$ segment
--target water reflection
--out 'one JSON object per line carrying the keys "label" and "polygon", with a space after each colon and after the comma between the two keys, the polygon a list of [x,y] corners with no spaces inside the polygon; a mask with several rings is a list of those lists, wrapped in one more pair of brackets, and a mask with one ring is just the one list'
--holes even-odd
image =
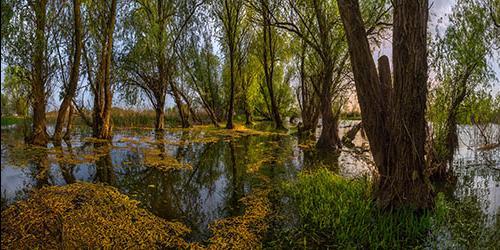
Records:
{"label": "water reflection", "polygon": [[[44,150],[25,148],[22,143],[22,136],[17,133],[15,128],[10,128],[6,131],[2,130],[1,153],[2,151],[1,194],[2,209],[16,200],[23,199],[30,190],[50,185],[63,185],[79,181],[98,182],[113,186],[130,197],[140,201],[142,206],[163,218],[181,221],[193,229],[192,240],[204,240],[208,235],[208,224],[219,218],[241,214],[243,208],[240,199],[259,186],[268,185],[278,189],[283,180],[292,180],[301,169],[314,169],[321,165],[342,174],[347,165],[344,161],[339,161],[339,155],[331,154],[318,155],[314,150],[300,147],[304,142],[293,136],[283,135],[240,136],[232,137],[223,136],[215,137],[202,130],[180,130],[154,134],[149,131],[121,131],[117,133],[112,143],[104,144],[86,140],[87,133],[76,136],[59,147]],[[482,211],[488,215],[491,223],[495,221],[500,204],[499,173],[484,163],[485,159],[498,165],[498,151],[478,151],[473,147],[466,147],[464,142],[457,154],[455,165],[458,181],[450,193],[459,200],[472,196],[477,197]],[[163,171],[145,164],[146,158],[153,154],[161,160],[172,158],[183,164],[189,164],[193,169],[186,169]],[[283,209],[276,206],[282,202],[275,191],[270,197],[274,209]],[[460,132],[462,138],[471,133]],[[468,144],[477,144],[472,139]],[[193,138],[203,142],[194,142]],[[361,165],[355,162],[350,165]]]}

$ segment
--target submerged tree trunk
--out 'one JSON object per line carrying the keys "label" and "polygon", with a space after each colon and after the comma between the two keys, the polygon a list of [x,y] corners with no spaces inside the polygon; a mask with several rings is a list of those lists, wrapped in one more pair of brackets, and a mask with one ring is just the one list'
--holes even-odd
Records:
{"label": "submerged tree trunk", "polygon": [[197,115],[191,104],[191,103],[185,94],[181,91],[179,91],[179,93],[182,98],[186,104],[190,114],[191,114],[192,120],[194,123],[198,123],[201,124],[202,122],[200,118]]}
{"label": "submerged tree trunk", "polygon": [[155,131],[163,131],[165,128],[164,124],[165,116],[163,106],[159,107],[156,107],[155,110]]}
{"label": "submerged tree trunk", "polygon": [[56,143],[60,143],[61,139],[61,136],[64,124],[64,120],[69,109],[72,104],[72,100],[75,96],[78,83],[79,73],[80,59],[81,61],[82,43],[83,43],[82,38],[83,36],[81,27],[80,8],[81,0],[73,0],[74,24],[74,42],[73,63],[71,69],[70,77],[68,85],[65,89],[65,95],[63,100],[59,109],[53,138]]}
{"label": "submerged tree trunk", "polygon": [[181,120],[181,124],[183,128],[187,128],[191,126],[189,122],[187,114],[185,114],[184,110],[183,110],[181,98],[175,85],[173,82],[170,82],[170,84],[175,103],[178,110],[179,116]]}
{"label": "submerged tree trunk", "polygon": [[110,139],[112,135],[111,114],[112,99],[111,86],[111,70],[113,46],[113,36],[116,19],[116,0],[112,0],[108,15],[107,14],[106,22],[105,33],[101,43],[101,51],[99,68],[97,74],[96,84],[94,93],[93,136],[100,139]]}
{"label": "submerged tree trunk", "polygon": [[452,163],[455,152],[458,146],[457,123],[457,119],[458,109],[467,96],[467,83],[476,66],[476,64],[466,67],[463,75],[455,81],[457,85],[456,89],[453,89],[451,101],[447,111],[448,115],[445,122],[443,131],[438,132],[443,134],[433,139],[432,143],[436,146],[442,148],[438,155],[434,150],[431,165],[436,168],[431,174],[431,179],[435,181],[443,181],[454,180],[453,175]]}
{"label": "submerged tree trunk", "polygon": [[73,124],[74,116],[74,111],[75,107],[74,104],[70,104],[70,107],[68,115],[65,136],[64,134],[63,139],[68,140],[71,138],[72,124]]}
{"label": "submerged tree trunk", "polygon": [[227,118],[226,129],[233,129],[234,127],[233,122],[234,104],[235,86],[234,57],[234,49],[230,49],[230,94],[229,107],[227,115]]}
{"label": "submerged tree trunk", "polygon": [[329,96],[323,96],[321,99],[321,109],[322,125],[322,129],[321,134],[316,145],[317,148],[323,150],[337,150],[341,144],[340,139],[338,133],[338,116],[333,114],[331,102]]}
{"label": "submerged tree trunk", "polygon": [[244,111],[245,113],[245,120],[246,120],[245,124],[248,125],[253,125],[253,121],[251,120],[253,120],[251,112],[249,111],[248,104],[245,103]]}
{"label": "submerged tree trunk", "polygon": [[428,0],[398,0],[394,1],[393,36],[393,54],[394,76],[392,91],[385,90],[385,84],[391,76],[386,73],[387,66],[380,65],[378,74],[371,53],[358,2],[357,0],[337,0],[348,43],[351,62],[359,102],[363,119],[363,124],[379,174],[379,178],[375,183],[374,194],[377,204],[382,208],[410,206],[421,209],[433,207],[433,192],[425,172],[424,153],[424,144],[426,137],[426,130],[425,113],[427,94],[427,36]]}
{"label": "submerged tree trunk", "polygon": [[302,123],[298,127],[298,131],[300,136],[307,135],[314,135],[315,133],[319,118],[319,105],[317,96],[314,91],[312,83],[314,77],[306,75],[305,62],[306,56],[307,44],[302,40],[302,47],[300,59],[300,87],[297,91],[297,98],[299,101],[299,106],[301,111]]}
{"label": "submerged tree trunk", "polygon": [[359,123],[355,125],[347,132],[345,134],[342,138],[342,142],[345,144],[350,145],[352,145],[352,141],[354,140],[356,135],[362,128],[362,122],[359,122]]}
{"label": "submerged tree trunk", "polygon": [[46,74],[45,57],[47,46],[45,34],[47,0],[41,0],[32,3],[35,14],[35,21],[36,25],[35,36],[35,44],[33,60],[34,68],[33,77],[31,85],[33,102],[32,103],[33,118],[32,125],[32,132],[28,139],[29,144],[41,146],[46,146],[48,142],[48,136],[46,130],[46,92],[45,87],[47,79],[46,78]]}
{"label": "submerged tree trunk", "polygon": [[274,75],[274,71],[276,59],[276,42],[273,38],[273,28],[271,25],[271,14],[268,10],[270,3],[266,0],[261,0],[262,15],[263,21],[262,27],[263,41],[264,44],[263,49],[263,58],[262,58],[264,69],[265,80],[266,84],[269,94],[271,105],[271,112],[273,120],[275,124],[275,129],[285,129],[283,122],[280,115],[278,105],[276,101],[276,97],[274,91],[273,81]]}
{"label": "submerged tree trunk", "polygon": [[330,67],[326,67],[323,78],[323,88],[320,98],[320,105],[322,121],[322,130],[320,136],[316,145],[317,148],[323,150],[337,150],[341,145],[340,139],[338,133],[338,119],[337,115],[334,115],[332,109],[332,97],[330,91],[330,89],[326,87],[331,85],[333,71]]}

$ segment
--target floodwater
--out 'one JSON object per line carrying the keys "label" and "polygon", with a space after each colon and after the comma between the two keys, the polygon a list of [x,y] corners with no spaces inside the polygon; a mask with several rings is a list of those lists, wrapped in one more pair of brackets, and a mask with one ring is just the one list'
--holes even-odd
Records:
{"label": "floodwater", "polygon": [[[17,200],[26,198],[31,190],[50,185],[64,185],[78,181],[105,183],[113,186],[126,195],[141,202],[141,206],[163,218],[182,222],[192,229],[191,240],[206,240],[209,235],[208,225],[218,219],[242,214],[243,208],[240,200],[258,187],[279,188],[283,181],[294,179],[301,170],[314,168],[320,164],[348,178],[370,175],[372,168],[369,153],[359,149],[344,149],[339,157],[328,155],[319,156],[313,151],[311,142],[299,141],[295,135],[268,133],[257,134],[239,133],[220,133],[216,130],[196,129],[184,130],[178,129],[168,130],[162,135],[156,135],[150,130],[116,130],[111,144],[91,140],[89,132],[79,131],[71,140],[56,148],[50,145],[49,149],[29,148],[24,146],[20,127],[2,127],[1,152],[1,205],[3,209]],[[458,200],[472,196],[476,197],[482,211],[492,225],[496,222],[500,208],[500,148],[484,151],[477,149],[492,137],[496,144],[500,135],[498,124],[487,129],[485,138],[475,127],[462,127],[460,131],[460,146],[453,165],[457,178],[456,185],[446,188],[448,194]],[[368,146],[366,141],[359,133],[354,142],[358,146]],[[351,123],[342,122],[341,131],[347,129]]]}

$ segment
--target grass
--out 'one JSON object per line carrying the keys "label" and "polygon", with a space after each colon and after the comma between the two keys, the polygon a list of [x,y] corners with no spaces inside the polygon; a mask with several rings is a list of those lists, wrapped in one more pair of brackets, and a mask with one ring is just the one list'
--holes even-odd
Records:
{"label": "grass", "polygon": [[10,116],[6,116],[8,117],[1,117],[1,126],[6,126],[16,124],[20,124],[26,120],[26,118],[22,117]]}
{"label": "grass", "polygon": [[284,189],[286,195],[290,197],[290,201],[297,211],[298,217],[298,225],[278,233],[278,240],[274,244],[283,246],[307,248],[327,248],[350,249],[355,248],[384,249],[416,247],[423,244],[433,224],[442,221],[444,217],[442,207],[442,196],[438,199],[436,211],[422,212],[418,213],[411,208],[388,211],[382,211],[377,208],[371,198],[370,184],[368,180],[348,180],[336,175],[325,169],[321,169],[313,173],[301,173],[296,181],[285,184]]}

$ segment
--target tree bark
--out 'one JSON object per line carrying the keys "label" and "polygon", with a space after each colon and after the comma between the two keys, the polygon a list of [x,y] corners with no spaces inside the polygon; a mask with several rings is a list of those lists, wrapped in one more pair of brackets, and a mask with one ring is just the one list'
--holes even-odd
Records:
{"label": "tree bark", "polygon": [[354,140],[356,135],[362,128],[362,122],[359,122],[359,123],[355,125],[347,132],[345,134],[342,139],[342,142],[345,144],[352,145],[352,141]]}
{"label": "tree bark", "polygon": [[235,79],[234,59],[235,61],[234,54],[234,46],[230,46],[230,94],[229,107],[227,115],[227,118],[226,129],[232,129],[234,128],[233,121],[234,105]]}
{"label": "tree bark", "polygon": [[191,103],[185,94],[181,91],[179,91],[179,93],[182,98],[186,104],[190,114],[191,114],[192,118],[192,121],[195,123],[197,123],[201,124],[202,122],[200,118],[197,115],[191,104]]}
{"label": "tree bark", "polygon": [[28,143],[39,146],[46,146],[48,142],[48,135],[46,131],[46,95],[45,91],[46,79],[46,74],[45,57],[47,46],[45,35],[46,19],[46,14],[47,0],[42,0],[32,3],[35,14],[35,25],[36,23],[34,53],[33,60],[34,68],[32,84],[32,89],[33,103],[32,101],[33,116],[32,133],[28,139]]}
{"label": "tree bark", "polygon": [[341,142],[338,133],[338,119],[337,115],[334,115],[332,109],[332,97],[329,89],[331,89],[326,86],[331,86],[333,70],[325,69],[323,81],[323,89],[320,99],[320,103],[322,122],[322,130],[315,148],[322,150],[332,150],[336,151],[341,146]]}
{"label": "tree bark", "polygon": [[160,132],[158,131],[162,131],[165,129],[164,122],[165,118],[163,106],[161,107],[156,107],[155,110],[155,116],[156,114],[155,121],[155,131]]}
{"label": "tree bark", "polygon": [[[433,192],[427,177],[424,172],[425,168],[424,157],[424,143],[426,138],[425,121],[425,113],[427,94],[427,34],[428,0],[395,0],[394,5],[393,38],[393,54],[394,76],[392,92],[384,91],[387,85],[384,77],[387,66],[380,66],[378,74],[371,53],[358,2],[357,0],[337,0],[348,43],[353,73],[364,126],[379,175],[374,188],[374,196],[378,205],[383,208],[409,206],[420,209],[425,209],[433,206]],[[390,104],[386,97],[391,92]]]}
{"label": "tree bark", "polygon": [[73,117],[75,106],[72,104],[70,104],[70,108],[69,110],[67,123],[65,135],[64,134],[63,139],[68,140],[71,138],[72,125],[73,123],[74,115]]}
{"label": "tree bark", "polygon": [[111,117],[112,98],[111,87],[111,77],[110,73],[112,61],[113,43],[113,36],[116,19],[116,0],[112,0],[106,23],[106,33],[105,33],[101,43],[101,55],[94,95],[94,103],[93,136],[100,139],[111,139],[112,134]]}
{"label": "tree bark", "polygon": [[188,117],[185,113],[182,107],[183,106],[182,103],[181,98],[175,85],[173,82],[170,82],[171,88],[175,103],[178,110],[179,116],[181,120],[181,124],[183,128],[187,128],[191,126],[189,122]]}
{"label": "tree bark", "polygon": [[62,131],[64,124],[64,120],[69,109],[72,104],[72,100],[75,96],[78,83],[79,73],[79,69],[81,57],[83,39],[80,9],[81,0],[73,0],[74,24],[74,43],[73,64],[72,64],[69,82],[67,87],[65,90],[65,95],[63,100],[59,109],[53,139],[60,144]]}
{"label": "tree bark", "polygon": [[265,0],[261,0],[262,15],[263,21],[262,28],[263,40],[264,44],[263,49],[263,63],[265,79],[266,85],[269,93],[271,105],[271,111],[273,120],[275,124],[275,129],[285,129],[283,122],[280,115],[278,106],[274,92],[273,80],[274,76],[274,72],[276,57],[276,46],[275,42],[273,38],[273,28],[271,25],[271,13],[268,11],[269,7],[269,1]]}
{"label": "tree bark", "polygon": [[338,116],[334,116],[332,109],[331,101],[330,96],[325,94],[321,99],[321,108],[322,126],[322,130],[320,136],[316,145],[317,148],[323,150],[332,150],[336,151],[341,146],[341,142],[338,133]]}

